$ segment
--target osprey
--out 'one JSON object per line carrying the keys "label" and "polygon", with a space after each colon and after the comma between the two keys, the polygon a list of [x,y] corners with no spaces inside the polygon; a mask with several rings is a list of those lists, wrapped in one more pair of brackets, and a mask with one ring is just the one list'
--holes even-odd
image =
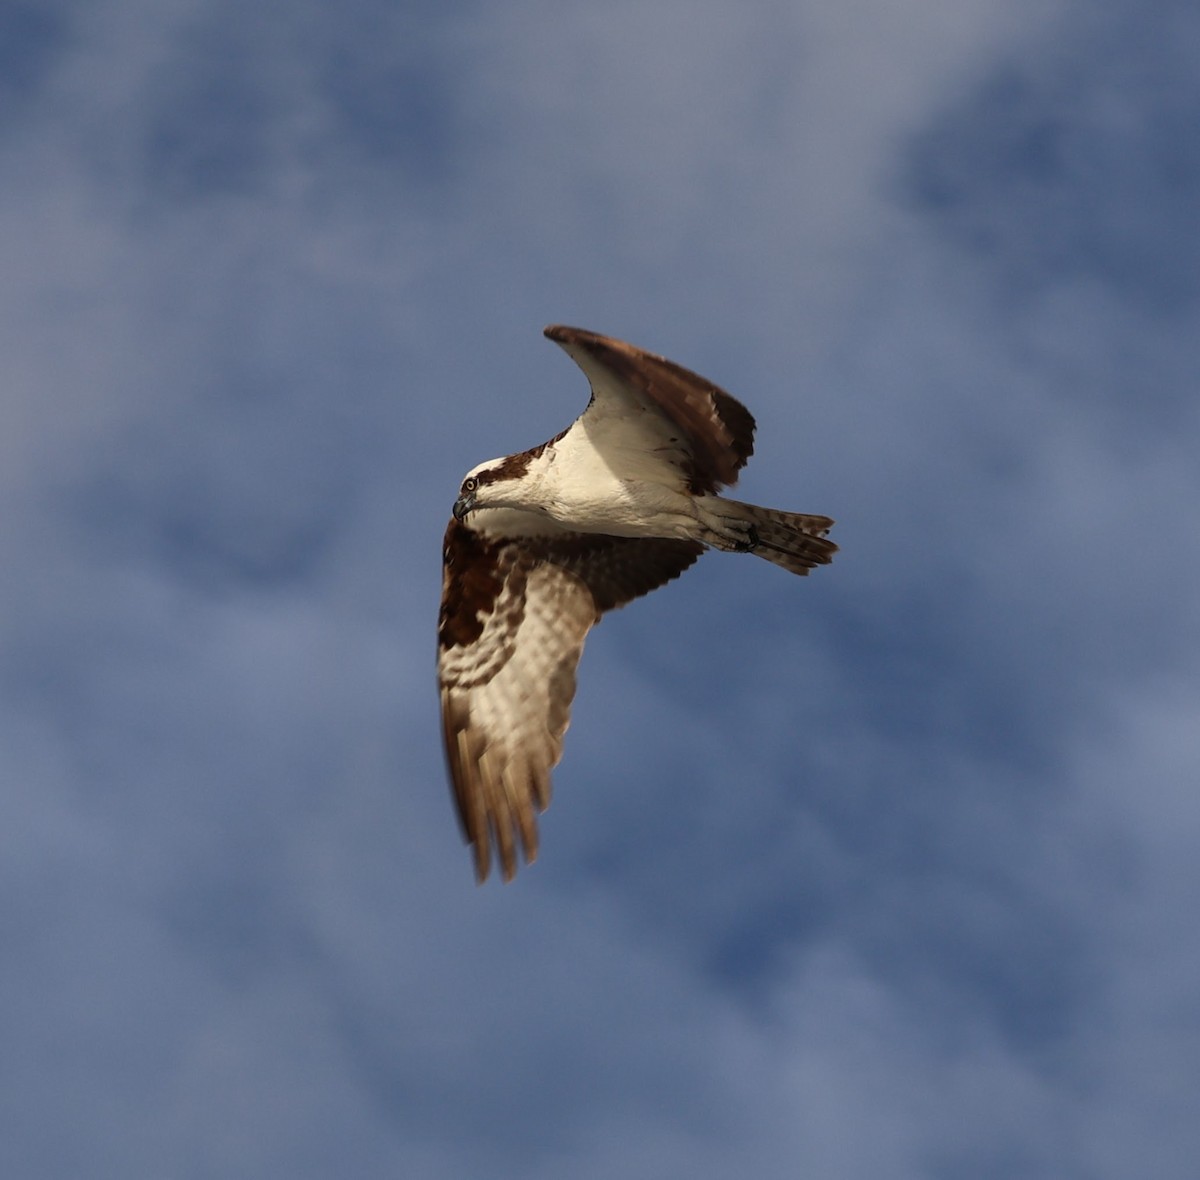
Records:
{"label": "osprey", "polygon": [[678,577],[707,548],[756,554],[798,575],[829,561],[837,546],[826,538],[832,519],[763,508],[717,496],[718,488],[733,484],[751,452],[755,420],[739,402],[704,378],[664,358],[620,341],[577,328],[551,325],[544,332],[576,361],[589,380],[592,395],[584,412],[567,430],[533,449],[481,464],[465,475],[444,539],[438,668],[444,742],[457,810],[465,838],[473,846],[477,880],[487,878],[494,844],[505,880],[516,874],[518,841],[530,863],[537,854],[536,812],[546,809],[575,690],[575,673],[586,635],[603,614]]}

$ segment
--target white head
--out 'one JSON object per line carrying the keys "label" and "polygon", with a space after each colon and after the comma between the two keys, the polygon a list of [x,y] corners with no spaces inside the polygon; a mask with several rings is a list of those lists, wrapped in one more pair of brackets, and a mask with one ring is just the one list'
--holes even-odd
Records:
{"label": "white head", "polygon": [[523,475],[528,463],[525,454],[489,460],[471,469],[463,479],[453,510],[454,517],[461,521],[469,513],[479,508],[514,506],[510,493]]}

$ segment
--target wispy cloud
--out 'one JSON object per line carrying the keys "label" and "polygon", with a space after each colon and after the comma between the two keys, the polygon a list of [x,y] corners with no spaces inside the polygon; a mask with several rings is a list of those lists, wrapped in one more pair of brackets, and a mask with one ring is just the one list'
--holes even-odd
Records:
{"label": "wispy cloud", "polygon": [[[0,1158],[11,1175],[422,1173],[948,1175],[1190,1176],[1196,1156],[1196,838],[1197,496],[1196,86],[1192,6],[885,3],[441,6],[125,3],[10,5],[0,20],[0,352],[0,562],[0,865],[7,903]],[[587,400],[581,376],[538,337],[548,320],[579,322],[669,353],[744,397],[761,423],[746,496],[838,516],[839,562],[805,584],[714,554],[687,579],[606,620],[591,639],[540,864],[509,889],[475,889],[445,794],[431,682],[440,534],[461,471],[562,428]]]}

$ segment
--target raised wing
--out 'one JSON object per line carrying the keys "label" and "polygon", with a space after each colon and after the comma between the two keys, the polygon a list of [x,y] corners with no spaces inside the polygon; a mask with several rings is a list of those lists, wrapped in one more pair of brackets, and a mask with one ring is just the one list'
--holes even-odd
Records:
{"label": "raised wing", "polygon": [[698,558],[703,546],[696,542],[577,534],[492,541],[453,520],[446,532],[438,666],[445,748],[455,800],[465,839],[473,845],[477,879],[487,878],[494,844],[506,881],[517,872],[518,842],[528,862],[536,857],[538,845],[536,814],[548,805],[551,793],[550,771],[559,761],[575,689],[575,673],[586,634],[603,613],[677,576]]}
{"label": "raised wing", "polygon": [[753,450],[754,418],[742,404],[708,380],[674,362],[621,341],[577,328],[552,324],[543,333],[561,346],[581,366],[591,385],[592,400],[576,426],[589,435],[598,451],[607,455],[655,453],[681,467],[688,489],[694,494],[713,492],[723,485],[732,485]]}

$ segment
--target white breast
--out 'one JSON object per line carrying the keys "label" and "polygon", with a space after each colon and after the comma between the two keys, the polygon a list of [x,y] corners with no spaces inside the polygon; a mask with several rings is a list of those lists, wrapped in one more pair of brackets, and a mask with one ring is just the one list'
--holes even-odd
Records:
{"label": "white breast", "polygon": [[564,525],[582,531],[625,536],[690,536],[695,519],[681,470],[646,447],[646,436],[630,429],[602,433],[601,447],[596,445],[596,431],[583,428],[582,419],[532,463],[525,477],[544,512]]}

